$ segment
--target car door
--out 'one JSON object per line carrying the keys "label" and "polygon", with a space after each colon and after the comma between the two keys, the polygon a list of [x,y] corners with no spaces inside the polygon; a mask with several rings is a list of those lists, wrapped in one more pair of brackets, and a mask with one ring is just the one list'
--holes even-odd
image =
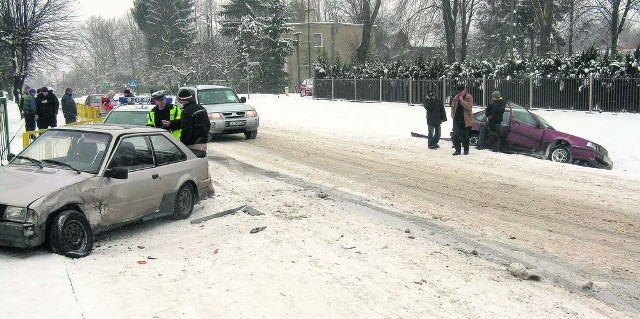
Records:
{"label": "car door", "polygon": [[160,179],[164,195],[161,208],[161,212],[170,212],[173,208],[173,204],[175,195],[185,176],[189,175],[190,166],[185,163],[187,156],[175,143],[178,140],[160,134],[156,135],[151,135],[150,138],[154,151],[155,160],[159,169],[161,167]]}
{"label": "car door", "polygon": [[120,179],[106,178],[103,189],[107,215],[103,217],[107,224],[121,223],[137,219],[147,214],[158,211],[163,191],[160,178],[159,169],[155,164],[149,137],[145,135],[137,135],[122,138],[117,145],[109,162],[107,168],[120,167],[128,169],[128,179]]}
{"label": "car door", "polygon": [[510,145],[515,149],[519,149],[529,151],[539,150],[544,131],[539,125],[535,118],[525,108],[512,108],[507,139]]}

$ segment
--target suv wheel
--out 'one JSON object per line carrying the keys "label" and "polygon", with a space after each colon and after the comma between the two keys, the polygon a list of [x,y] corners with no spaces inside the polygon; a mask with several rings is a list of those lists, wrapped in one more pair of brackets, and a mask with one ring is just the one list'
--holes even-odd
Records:
{"label": "suv wheel", "polygon": [[253,130],[255,131],[245,131],[244,134],[246,139],[255,139],[257,136],[257,130]]}
{"label": "suv wheel", "polygon": [[87,256],[92,249],[94,240],[92,230],[89,223],[84,215],[77,211],[73,210],[68,210],[62,212],[53,218],[49,231],[49,239],[52,252],[73,258],[78,258]]}

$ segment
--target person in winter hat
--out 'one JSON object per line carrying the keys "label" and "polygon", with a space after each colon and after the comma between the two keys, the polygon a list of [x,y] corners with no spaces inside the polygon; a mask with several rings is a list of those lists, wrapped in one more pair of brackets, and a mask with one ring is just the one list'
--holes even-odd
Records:
{"label": "person in winter hat", "polygon": [[434,92],[429,92],[427,95],[427,99],[424,101],[423,106],[426,110],[426,114],[428,133],[428,145],[429,149],[435,149],[439,148],[438,142],[439,142],[441,134],[441,123],[447,121],[446,113],[443,102],[437,99]]}
{"label": "person in winter hat", "polygon": [[466,89],[464,85],[458,85],[456,89],[457,93],[451,98],[451,116],[453,120],[453,142],[455,151],[452,155],[456,156],[461,154],[461,145],[464,149],[464,155],[469,155],[469,141],[471,130],[473,123],[472,111],[473,103],[473,98],[471,94],[467,93]]}
{"label": "person in winter hat", "polygon": [[[182,105],[181,126],[182,130],[180,140],[184,144],[190,149],[199,157],[206,157],[207,153],[207,144],[209,136],[210,123],[206,109],[201,105],[196,103],[192,92],[187,89],[181,89],[178,93],[178,103]],[[211,181],[208,188],[208,196],[213,197],[216,193]],[[208,169],[207,176],[211,180]]]}
{"label": "person in winter hat", "polygon": [[63,97],[62,98],[62,109],[65,120],[65,124],[73,123],[77,121],[77,109],[76,104],[72,97],[73,93],[72,88],[67,88]]}
{"label": "person in winter hat", "polygon": [[210,123],[206,109],[201,105],[196,103],[192,96],[192,92],[187,89],[181,89],[178,94],[178,103],[182,104],[181,125],[182,130],[180,138],[181,142],[191,149],[197,155],[202,156],[200,157],[206,156],[207,144],[209,135]]}
{"label": "person in winter hat", "polygon": [[487,121],[480,131],[477,148],[479,149],[483,149],[487,147],[486,143],[491,144],[492,151],[497,152],[499,151],[501,125],[506,104],[500,92],[498,90],[491,93],[492,100],[485,111]]}

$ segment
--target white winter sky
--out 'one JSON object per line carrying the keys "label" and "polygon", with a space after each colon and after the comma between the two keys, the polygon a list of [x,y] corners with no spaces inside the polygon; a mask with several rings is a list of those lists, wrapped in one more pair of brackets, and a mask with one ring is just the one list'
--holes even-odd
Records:
{"label": "white winter sky", "polygon": [[76,0],[77,4],[76,13],[80,20],[85,20],[92,16],[99,16],[103,18],[116,18],[122,16],[133,7],[133,0]]}

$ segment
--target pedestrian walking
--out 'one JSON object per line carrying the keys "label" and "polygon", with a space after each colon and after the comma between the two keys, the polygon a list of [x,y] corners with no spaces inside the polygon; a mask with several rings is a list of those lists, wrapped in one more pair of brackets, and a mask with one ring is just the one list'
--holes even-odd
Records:
{"label": "pedestrian walking", "polygon": [[49,91],[47,87],[42,87],[39,94],[35,97],[36,105],[36,120],[38,129],[46,129],[50,127],[56,127],[51,124],[55,124],[55,120],[56,112],[55,112],[53,99],[49,95]]}
{"label": "pedestrian walking", "polygon": [[439,148],[438,142],[439,142],[441,134],[441,123],[447,121],[446,113],[443,102],[436,99],[435,92],[428,92],[427,97],[422,106],[426,109],[426,116],[428,132],[428,149],[435,149]]}
{"label": "pedestrian walking", "polygon": [[71,88],[66,88],[65,93],[62,99],[62,109],[65,120],[65,124],[69,124],[77,121],[77,107],[75,102],[72,96],[73,92]]}
{"label": "pedestrian walking", "polygon": [[451,116],[453,120],[453,142],[455,151],[452,155],[456,156],[461,154],[461,145],[465,156],[469,154],[469,141],[471,129],[473,122],[472,112],[473,102],[473,98],[471,94],[467,93],[464,85],[458,85],[456,89],[458,93],[451,98]]}

